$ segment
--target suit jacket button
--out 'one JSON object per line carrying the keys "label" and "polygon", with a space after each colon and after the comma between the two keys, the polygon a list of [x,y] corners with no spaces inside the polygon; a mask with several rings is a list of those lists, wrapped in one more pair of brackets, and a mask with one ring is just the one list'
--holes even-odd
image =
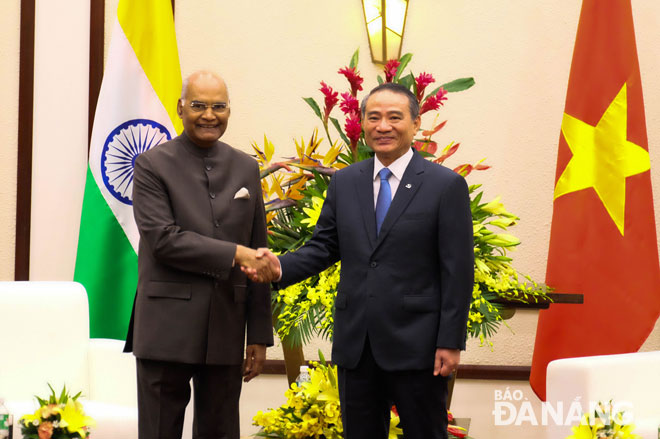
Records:
{"label": "suit jacket button", "polygon": [[205,167],[206,170],[209,171],[212,169],[212,166],[207,164]]}
{"label": "suit jacket button", "polygon": [[219,228],[220,224],[218,220],[215,220],[214,222],[214,226],[217,228]]}
{"label": "suit jacket button", "polygon": [[379,264],[375,261],[373,261],[370,263],[370,267],[372,268],[376,268],[378,265]]}
{"label": "suit jacket button", "polygon": [[213,192],[210,192],[209,195],[211,199],[214,199],[216,196],[217,195]]}

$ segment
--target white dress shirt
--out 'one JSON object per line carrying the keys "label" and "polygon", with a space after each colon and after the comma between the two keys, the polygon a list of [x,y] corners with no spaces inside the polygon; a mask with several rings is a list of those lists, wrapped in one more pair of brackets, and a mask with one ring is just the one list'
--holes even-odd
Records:
{"label": "white dress shirt", "polygon": [[[406,169],[414,155],[411,147],[405,154],[398,158],[387,167],[392,173],[388,181],[390,185],[392,199],[393,199]],[[375,155],[374,160],[373,189],[374,207],[376,206],[377,199],[380,188],[380,183],[379,172],[385,167]]]}
{"label": "white dress shirt", "polygon": [[[394,198],[405,171],[413,156],[413,152],[411,147],[405,154],[398,158],[387,167],[393,173],[388,180],[390,186],[392,199]],[[375,208],[379,190],[380,190],[380,179],[378,174],[384,166],[375,155],[374,158],[373,190],[374,202],[374,208]],[[282,278],[282,274],[281,263],[280,266],[280,276],[274,281],[279,282]]]}

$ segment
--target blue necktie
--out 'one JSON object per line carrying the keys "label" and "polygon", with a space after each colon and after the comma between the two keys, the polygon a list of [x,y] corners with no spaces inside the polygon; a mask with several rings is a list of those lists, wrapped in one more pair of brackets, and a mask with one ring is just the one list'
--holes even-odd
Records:
{"label": "blue necktie", "polygon": [[392,173],[388,168],[384,168],[379,172],[380,182],[380,189],[377,198],[375,214],[376,214],[376,220],[377,234],[379,234],[381,227],[392,200],[391,192],[391,188],[388,180]]}

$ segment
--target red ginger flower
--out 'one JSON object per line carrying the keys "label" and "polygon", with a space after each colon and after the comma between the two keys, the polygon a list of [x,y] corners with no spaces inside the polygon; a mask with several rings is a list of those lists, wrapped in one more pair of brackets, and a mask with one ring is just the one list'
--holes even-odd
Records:
{"label": "red ginger flower", "polygon": [[357,71],[355,67],[350,68],[348,67],[344,67],[337,72],[343,74],[349,82],[351,87],[351,95],[355,97],[358,91],[363,90],[362,84],[363,82],[363,78],[359,76],[359,72]]}
{"label": "red ginger flower", "polygon": [[432,75],[422,72],[419,76],[415,78],[416,86],[416,91],[417,89],[416,95],[419,102],[421,103],[424,96],[424,92],[427,86],[435,81]]}
{"label": "red ginger flower", "polygon": [[359,140],[361,135],[361,128],[360,117],[359,113],[350,113],[346,119],[344,128],[349,139],[351,143],[351,150],[355,151]]}
{"label": "red ginger flower", "polygon": [[384,69],[386,82],[392,82],[392,81],[396,74],[399,66],[400,66],[400,62],[399,61],[395,59],[390,59],[385,65]]}
{"label": "red ginger flower", "polygon": [[447,100],[446,93],[447,95],[447,91],[442,88],[440,88],[436,94],[431,96],[427,97],[425,101],[424,101],[420,110],[420,115],[425,113],[425,112],[438,109],[440,105],[445,105],[441,102]]}
{"label": "red ginger flower", "polygon": [[322,81],[321,80],[321,86],[322,86],[320,90],[324,95],[325,108],[324,109],[324,123],[327,123],[328,118],[331,111],[338,102],[338,92],[332,91],[334,90]]}
{"label": "red ginger flower", "polygon": [[345,115],[349,115],[354,113],[359,114],[360,112],[359,103],[357,99],[350,93],[346,92],[341,94],[342,100],[340,104],[340,108]]}

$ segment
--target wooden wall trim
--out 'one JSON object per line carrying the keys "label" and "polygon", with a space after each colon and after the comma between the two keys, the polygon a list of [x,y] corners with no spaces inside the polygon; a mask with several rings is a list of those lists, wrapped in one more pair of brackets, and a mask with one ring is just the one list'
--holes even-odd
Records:
{"label": "wooden wall trim", "polygon": [[18,281],[29,280],[30,242],[31,200],[32,160],[33,142],[34,64],[35,24],[35,0],[21,0],[20,25],[19,82],[18,115],[17,158],[16,222],[15,258],[14,279]]}
{"label": "wooden wall trim", "polygon": [[[483,365],[459,365],[457,376],[458,379],[506,380],[519,381],[528,381],[530,374],[530,366]],[[284,360],[266,360],[262,372],[263,374],[280,375],[285,375],[285,364]]]}
{"label": "wooden wall trim", "polygon": [[90,36],[89,69],[89,98],[88,121],[88,144],[91,140],[91,136],[98,98],[103,77],[104,63],[105,12],[105,0],[92,0],[90,4]]}
{"label": "wooden wall trim", "polygon": [[457,376],[458,379],[472,379],[495,380],[528,381],[530,376],[530,366],[517,366],[495,365],[459,365]]}

